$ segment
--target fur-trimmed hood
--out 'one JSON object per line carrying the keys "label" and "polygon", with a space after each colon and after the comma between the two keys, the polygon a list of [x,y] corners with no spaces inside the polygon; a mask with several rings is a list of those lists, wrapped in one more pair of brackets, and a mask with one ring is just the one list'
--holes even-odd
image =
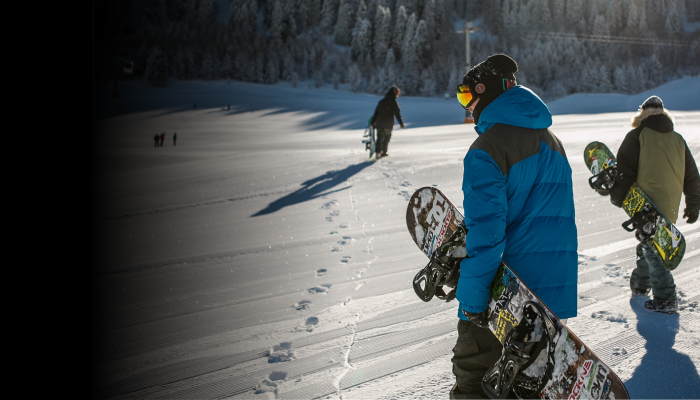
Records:
{"label": "fur-trimmed hood", "polygon": [[667,117],[673,125],[675,123],[674,118],[670,114],[666,108],[647,108],[645,109],[640,109],[636,115],[631,119],[631,126],[634,128],[638,128],[642,123],[646,119],[651,116],[656,115],[663,115]]}

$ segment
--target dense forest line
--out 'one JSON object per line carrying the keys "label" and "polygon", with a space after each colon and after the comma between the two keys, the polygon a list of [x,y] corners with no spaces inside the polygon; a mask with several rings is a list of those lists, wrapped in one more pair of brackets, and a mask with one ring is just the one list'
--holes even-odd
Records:
{"label": "dense forest line", "polygon": [[636,93],[678,77],[697,74],[700,70],[700,0],[496,0],[487,2],[472,0],[231,0],[228,21],[217,20],[217,0],[109,0],[95,4],[95,71],[97,79],[107,83],[123,74],[124,61],[133,61],[133,75],[144,78],[154,86],[166,86],[169,79],[230,79],[271,84],[287,80],[294,85],[311,80],[316,87],[329,83],[336,87],[345,83],[353,91],[383,93],[390,84],[398,85],[406,95],[432,96],[452,93],[465,72],[465,41],[462,25],[467,19],[482,29],[471,36],[471,60],[474,65],[492,53],[503,52],[513,57],[519,64],[518,82],[530,87],[548,100],[579,92],[605,92]]}

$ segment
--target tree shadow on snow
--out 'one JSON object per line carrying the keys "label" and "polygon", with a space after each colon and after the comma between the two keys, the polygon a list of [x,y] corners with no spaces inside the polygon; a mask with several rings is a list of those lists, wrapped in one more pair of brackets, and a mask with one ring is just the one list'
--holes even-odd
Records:
{"label": "tree shadow on snow", "polygon": [[631,398],[652,399],[660,399],[667,398],[684,399],[697,398],[700,387],[700,378],[696,367],[688,355],[680,353],[673,348],[679,329],[679,314],[669,315],[651,312],[643,308],[646,298],[638,297],[630,299],[630,304],[633,310],[637,315],[637,331],[647,341],[644,345],[646,352],[631,378],[625,383]]}
{"label": "tree shadow on snow", "polygon": [[333,193],[348,189],[350,187],[345,187],[333,190],[330,190],[372,164],[372,162],[367,161],[365,162],[349,166],[343,170],[335,171],[329,171],[324,174],[312,179],[303,182],[301,188],[271,203],[264,209],[252,215],[252,217],[269,214],[291,205],[295,205],[304,202]]}

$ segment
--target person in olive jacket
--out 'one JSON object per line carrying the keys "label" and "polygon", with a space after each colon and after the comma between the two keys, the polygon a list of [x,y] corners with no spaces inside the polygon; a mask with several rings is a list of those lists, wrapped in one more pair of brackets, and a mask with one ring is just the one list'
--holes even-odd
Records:
{"label": "person in olive jacket", "polygon": [[[640,107],[639,111],[632,119],[633,130],[628,133],[618,151],[617,158],[617,176],[610,194],[612,204],[621,207],[627,193],[634,182],[650,197],[659,209],[672,223],[676,224],[681,198],[681,193],[685,193],[686,203],[683,216],[689,224],[696,222],[700,211],[700,177],[696,163],[683,137],[674,131],[673,119],[658,96],[650,96]],[[675,285],[672,275],[661,263],[646,243],[642,242],[637,247],[637,266],[630,276],[630,285],[633,296],[646,296],[652,289],[654,298],[645,302],[645,308],[656,312],[675,313],[678,309]]]}
{"label": "person in olive jacket", "polygon": [[372,117],[372,127],[377,128],[376,157],[377,159],[388,156],[388,145],[390,141],[395,118],[399,122],[401,129],[405,127],[401,115],[400,109],[396,100],[400,94],[399,88],[395,86],[391,86],[382,100],[380,100],[376,108]]}

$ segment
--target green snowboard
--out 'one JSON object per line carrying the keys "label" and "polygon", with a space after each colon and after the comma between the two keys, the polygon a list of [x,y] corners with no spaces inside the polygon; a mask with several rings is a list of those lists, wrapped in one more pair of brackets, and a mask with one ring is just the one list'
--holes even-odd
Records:
{"label": "green snowboard", "polygon": [[[637,238],[649,245],[667,270],[672,271],[681,263],[686,247],[685,238],[670,220],[657,208],[653,202],[636,183],[632,184],[623,202],[622,207],[631,219],[623,224],[623,228],[629,231],[636,231]],[[607,179],[606,185],[612,187],[615,179],[606,174],[606,170],[616,164],[616,158],[606,145],[600,142],[591,142],[584,150],[584,160],[587,167],[594,175],[589,181],[593,189],[596,184],[593,179],[597,179],[602,182]]]}

